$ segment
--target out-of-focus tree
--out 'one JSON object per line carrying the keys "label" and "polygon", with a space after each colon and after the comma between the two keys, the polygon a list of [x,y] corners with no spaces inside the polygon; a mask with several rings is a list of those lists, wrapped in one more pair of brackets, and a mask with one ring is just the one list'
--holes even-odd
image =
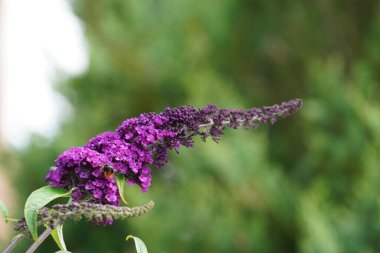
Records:
{"label": "out-of-focus tree", "polygon": [[[296,97],[303,97],[305,104],[302,114],[286,119],[271,127],[253,132],[227,131],[219,144],[198,142],[193,150],[180,149],[180,156],[172,152],[170,165],[154,174],[153,185],[148,193],[141,193],[137,187],[131,187],[128,196],[131,204],[139,204],[149,199],[155,200],[157,206],[146,216],[109,227],[91,229],[85,224],[69,224],[64,231],[68,247],[75,252],[122,252],[129,247],[122,241],[128,233],[137,235],[145,241],[151,252],[332,252],[377,252],[380,247],[380,197],[378,193],[380,174],[380,104],[378,100],[380,75],[380,4],[376,1],[265,1],[199,0],[167,1],[73,0],[73,8],[85,27],[90,58],[90,68],[80,76],[63,79],[57,88],[65,95],[73,106],[75,114],[63,125],[60,133],[51,142],[36,138],[29,148],[18,153],[21,168],[15,177],[20,191],[24,196],[43,184],[44,176],[58,154],[71,146],[84,145],[88,139],[103,131],[115,129],[124,119],[143,112],[161,111],[167,106],[190,104],[201,106],[211,103],[230,108],[269,104]],[[48,243],[40,251],[49,253],[54,245]]]}

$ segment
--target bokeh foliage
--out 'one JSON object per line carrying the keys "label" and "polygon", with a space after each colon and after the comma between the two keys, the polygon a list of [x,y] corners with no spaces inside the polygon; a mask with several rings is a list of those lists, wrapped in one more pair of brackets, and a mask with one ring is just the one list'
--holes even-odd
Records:
{"label": "bokeh foliage", "polygon": [[[179,154],[171,153],[171,163],[165,168],[154,173],[153,187],[146,193],[141,193],[137,187],[131,187],[127,196],[132,206],[153,198],[157,206],[146,216],[123,223],[117,222],[113,227],[95,228],[85,223],[65,225],[64,232],[68,248],[75,252],[125,252],[133,248],[123,241],[127,234],[133,234],[143,239],[151,252],[303,252],[308,253],[361,252],[378,252],[380,248],[380,167],[380,105],[379,101],[380,61],[380,3],[374,0],[322,1],[278,1],[192,0],[170,1],[72,0],[73,9],[83,23],[88,41],[90,68],[80,76],[61,79],[57,89],[67,98],[74,108],[74,115],[66,121],[58,135],[53,140],[47,141],[36,137],[28,148],[17,152],[21,169],[14,173],[18,189],[24,198],[33,190],[44,184],[43,178],[57,155],[71,146],[83,145],[90,138],[101,132],[114,129],[125,119],[143,112],[162,111],[165,107],[192,104],[198,107],[213,103],[221,107],[238,108],[270,104],[297,97],[303,98],[305,105],[300,113],[270,126],[255,131],[227,130],[219,144],[198,141],[193,149],[181,149]],[[49,242],[37,252],[52,252],[53,244]]]}

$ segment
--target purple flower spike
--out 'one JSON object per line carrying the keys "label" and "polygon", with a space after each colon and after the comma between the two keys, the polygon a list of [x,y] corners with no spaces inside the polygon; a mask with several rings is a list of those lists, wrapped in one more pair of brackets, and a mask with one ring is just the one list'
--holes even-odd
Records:
{"label": "purple flower spike", "polygon": [[218,142],[225,128],[257,128],[262,124],[269,122],[274,123],[280,118],[284,118],[297,112],[302,106],[302,100],[294,99],[277,105],[267,106],[245,110],[218,109],[214,104],[197,110],[191,106],[184,106],[177,108],[168,108],[163,112],[158,114],[154,113],[141,114],[138,118],[127,119],[119,126],[115,132],[105,132],[91,139],[84,147],[72,148],[62,153],[56,160],[57,169],[51,169],[46,177],[50,185],[67,189],[77,187],[72,196],[75,201],[83,200],[90,195],[92,201],[97,203],[119,205],[120,199],[114,179],[105,175],[102,171],[105,165],[111,166],[114,171],[124,175],[128,184],[137,184],[141,187],[143,192],[147,191],[151,184],[151,168],[162,168],[167,162],[167,152],[172,149],[177,150],[180,146],[193,147],[193,138],[198,135],[205,141],[209,137]]}

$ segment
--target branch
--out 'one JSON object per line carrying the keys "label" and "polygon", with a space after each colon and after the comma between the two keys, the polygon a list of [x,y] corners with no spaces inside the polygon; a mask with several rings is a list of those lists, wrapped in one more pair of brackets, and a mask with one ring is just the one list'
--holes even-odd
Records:
{"label": "branch", "polygon": [[2,253],[8,253],[12,251],[24,238],[24,235],[20,234],[18,236],[14,237],[10,244],[7,247]]}
{"label": "branch", "polygon": [[27,253],[33,253],[44,240],[50,235],[53,230],[53,229],[48,227],[39,237],[29,248],[26,252]]}
{"label": "branch", "polygon": [[[239,125],[244,124],[242,123],[247,123],[247,122],[251,124],[255,121],[260,119],[258,118],[260,117],[252,117],[252,118],[247,121],[247,120],[242,119],[238,119],[237,121]],[[213,119],[210,118],[208,123],[202,124],[199,125],[199,128],[206,128],[210,126],[214,125],[214,123]],[[229,120],[224,120],[226,121],[222,121],[222,125],[224,126],[227,125],[228,125],[232,122]]]}

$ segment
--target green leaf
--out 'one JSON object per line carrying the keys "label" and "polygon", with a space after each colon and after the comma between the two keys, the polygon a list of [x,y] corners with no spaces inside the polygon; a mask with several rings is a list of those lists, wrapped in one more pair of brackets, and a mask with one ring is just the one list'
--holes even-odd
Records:
{"label": "green leaf", "polygon": [[8,222],[9,214],[8,210],[5,204],[5,203],[0,200],[0,211],[6,223]]}
{"label": "green leaf", "polygon": [[119,193],[122,200],[126,205],[127,203],[124,196],[125,182],[126,180],[123,174],[119,173],[115,173],[115,176],[114,176],[116,183],[118,187]]}
{"label": "green leaf", "polygon": [[67,250],[63,237],[63,225],[59,225],[52,231],[51,235],[58,246],[61,250],[63,250],[67,251]]}
{"label": "green leaf", "polygon": [[61,250],[56,252],[54,253],[72,253],[69,251],[65,250]]}
{"label": "green leaf", "polygon": [[145,244],[144,243],[140,238],[130,235],[129,234],[126,238],[126,240],[129,240],[130,238],[134,239],[135,243],[135,245],[137,253],[148,253],[148,251]]}
{"label": "green leaf", "polygon": [[20,237],[24,237],[25,236],[21,233],[19,234],[18,234],[11,239],[11,241],[13,241]]}
{"label": "green leaf", "polygon": [[62,189],[49,186],[45,186],[32,192],[26,201],[24,211],[25,219],[28,227],[35,241],[38,239],[37,228],[37,213],[39,209],[43,207],[51,201],[60,197],[70,197],[73,189],[69,190]]}

